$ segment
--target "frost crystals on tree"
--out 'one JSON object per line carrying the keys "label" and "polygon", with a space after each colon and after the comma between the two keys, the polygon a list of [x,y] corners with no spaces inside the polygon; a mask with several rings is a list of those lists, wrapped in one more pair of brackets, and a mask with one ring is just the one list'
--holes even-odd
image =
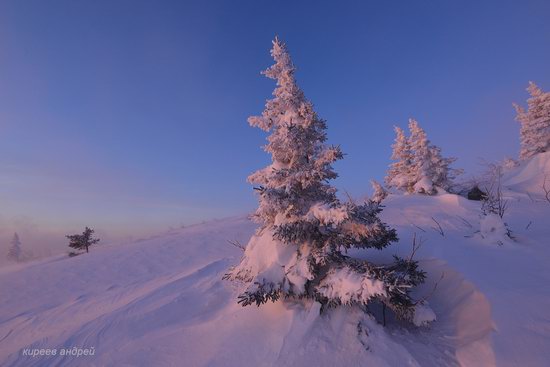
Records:
{"label": "frost crystals on tree", "polygon": [[397,239],[395,230],[391,229],[378,218],[381,207],[373,200],[361,205],[352,202],[342,203],[336,197],[335,190],[328,182],[337,176],[331,164],[344,156],[339,147],[326,145],[326,122],[319,118],[295,81],[295,68],[284,44],[276,38],[271,53],[276,63],[262,74],[277,81],[277,86],[262,115],[249,118],[249,123],[270,133],[265,150],[272,156],[272,164],[249,176],[249,181],[254,184],[259,195],[259,206],[253,217],[262,225],[248,243],[242,261],[225,276],[229,279],[237,279],[247,283],[247,287],[239,297],[239,301],[243,306],[274,301],[282,297],[305,298],[316,300],[326,307],[344,304],[366,304],[375,299],[380,300],[402,318],[413,320],[416,303],[410,296],[411,288],[424,281],[425,275],[413,260],[397,258],[390,265],[378,265],[346,256],[341,252],[352,247],[382,249]]}
{"label": "frost crystals on tree", "polygon": [[550,92],[543,92],[535,83],[530,82],[527,90],[531,96],[527,101],[528,107],[527,112],[520,105],[514,104],[517,112],[516,120],[521,124],[520,133],[520,140],[521,146],[520,159],[527,159],[539,153],[550,151]]}
{"label": "frost crystals on tree", "polygon": [[415,184],[412,171],[413,157],[409,140],[406,136],[404,131],[399,127],[394,127],[396,134],[395,142],[392,146],[393,150],[391,158],[395,162],[391,164],[385,179],[386,186],[390,188],[394,188],[398,190],[409,192],[413,192],[414,183]]}

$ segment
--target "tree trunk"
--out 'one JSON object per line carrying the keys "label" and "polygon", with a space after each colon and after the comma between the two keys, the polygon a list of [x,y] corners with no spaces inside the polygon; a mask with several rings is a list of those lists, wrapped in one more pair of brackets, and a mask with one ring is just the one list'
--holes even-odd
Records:
{"label": "tree trunk", "polygon": [[87,245],[86,247],[86,252],[88,253],[89,252],[88,247]]}

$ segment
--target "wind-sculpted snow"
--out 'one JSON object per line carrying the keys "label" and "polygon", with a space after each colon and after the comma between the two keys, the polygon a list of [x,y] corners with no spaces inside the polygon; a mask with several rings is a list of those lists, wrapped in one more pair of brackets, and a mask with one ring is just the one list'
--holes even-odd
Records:
{"label": "wind-sculpted snow", "polygon": [[[546,366],[550,357],[550,321],[548,317],[550,306],[550,292],[546,292],[550,279],[550,203],[544,200],[542,184],[550,159],[550,155],[545,153],[521,163],[519,167],[506,172],[503,179],[503,194],[509,205],[503,218],[512,232],[513,240],[495,241],[499,236],[498,226],[487,223],[481,214],[481,204],[455,195],[447,194],[430,197],[417,195],[391,196],[384,202],[387,207],[382,214],[382,219],[390,223],[397,224],[402,245],[415,233],[425,242],[416,255],[422,258],[436,258],[444,261],[449,270],[441,271],[446,274],[432,297],[447,293],[454,287],[444,285],[450,271],[458,273],[475,288],[468,295],[474,312],[466,312],[464,306],[450,307],[451,312],[458,317],[457,340],[461,339],[460,335],[469,335],[466,340],[481,340],[468,347],[461,347],[455,354],[462,365],[479,366]],[[443,322],[438,303],[430,298],[430,304],[438,316],[438,324]],[[406,245],[400,251],[407,252]]]}
{"label": "wind-sculpted snow", "polygon": [[[9,273],[2,274],[2,294],[13,295],[2,303],[0,311],[1,363],[8,366],[91,365],[157,365],[215,366],[302,365],[360,365],[368,361],[377,366],[426,365],[415,361],[414,354],[419,345],[407,346],[409,336],[393,326],[385,329],[356,308],[331,309],[320,316],[317,303],[270,303],[261,308],[243,308],[235,303],[236,286],[220,278],[242,254],[239,249],[228,244],[225,239],[243,241],[253,233],[255,226],[246,219],[232,219],[189,228],[160,237],[128,245],[100,247],[89,254],[74,258],[56,258]],[[427,343],[436,343],[428,352],[451,365],[456,363],[453,344],[446,345],[440,334],[447,332],[451,337],[453,332],[450,311],[437,300],[431,301],[442,321],[425,330],[406,329],[413,333],[420,333]],[[23,356],[24,349],[58,348],[95,348],[95,356]]]}
{"label": "wind-sculpted snow", "polygon": [[[257,227],[246,218],[232,218],[193,226],[129,244],[99,245],[88,254],[70,258],[61,256],[2,270],[0,276],[0,366],[385,366],[546,366],[550,357],[550,294],[547,290],[550,279],[550,204],[537,195],[526,196],[523,187],[533,187],[521,165],[515,172],[523,177],[504,192],[511,205],[504,217],[516,238],[499,246],[480,235],[481,204],[448,193],[431,197],[416,195],[389,195],[381,218],[398,229],[400,243],[383,250],[355,250],[348,253],[357,257],[367,256],[383,264],[394,252],[404,257],[410,255],[413,233],[422,245],[415,255],[428,274],[427,282],[416,290],[415,297],[428,301],[438,320],[427,327],[416,327],[396,321],[388,313],[386,327],[382,326],[380,309],[371,308],[377,319],[369,317],[357,307],[344,306],[320,311],[320,305],[309,301],[279,301],[258,307],[242,307],[236,303],[236,297],[246,285],[222,280],[230,267],[237,264],[244,252],[227,242],[246,243]],[[60,350],[73,349],[94,349],[94,355],[60,355]],[[58,351],[56,356],[27,354],[45,349]],[[508,172],[504,185],[515,176]],[[357,286],[340,276],[348,286]]]}
{"label": "wind-sculpted snow", "polygon": [[547,190],[550,190],[550,152],[538,154],[531,159],[520,162],[518,167],[503,173],[504,175],[503,179],[505,188],[512,190],[517,194],[527,194],[535,198],[544,199],[540,197],[545,195],[544,187],[546,182],[546,186]]}

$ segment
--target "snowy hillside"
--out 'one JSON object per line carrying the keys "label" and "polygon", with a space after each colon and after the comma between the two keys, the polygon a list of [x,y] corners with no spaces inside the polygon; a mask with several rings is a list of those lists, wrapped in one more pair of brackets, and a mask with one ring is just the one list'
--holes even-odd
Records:
{"label": "snowy hillside", "polygon": [[[416,256],[429,274],[429,281],[418,290],[417,297],[426,297],[437,316],[437,321],[427,328],[416,328],[389,320],[386,328],[359,312],[343,307],[320,314],[318,305],[310,303],[269,303],[261,307],[242,307],[235,302],[240,285],[220,279],[242,254],[240,249],[229,244],[228,240],[245,244],[257,226],[245,218],[232,218],[189,227],[130,244],[99,246],[88,253],[71,259],[63,256],[0,270],[0,366],[305,366],[496,366],[546,366],[550,358],[550,203],[544,200],[541,172],[550,172],[550,153],[545,153],[505,174],[503,185],[509,208],[504,218],[516,239],[498,244],[480,232],[480,203],[449,194],[431,197],[416,195],[393,195],[386,199],[382,219],[398,229],[400,242],[381,252],[369,249],[369,255],[383,261],[395,252],[406,257],[410,252],[414,232],[422,245]],[[94,356],[24,356],[24,350],[74,348],[94,348]]]}

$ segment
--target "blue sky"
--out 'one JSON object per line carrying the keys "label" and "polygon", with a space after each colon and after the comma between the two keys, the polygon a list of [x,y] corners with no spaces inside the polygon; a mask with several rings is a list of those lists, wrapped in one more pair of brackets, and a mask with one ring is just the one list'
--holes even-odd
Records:
{"label": "blue sky", "polygon": [[550,1],[359,1],[28,1],[1,1],[0,7],[0,237],[23,226],[67,233],[89,225],[112,237],[160,231],[172,226],[249,212],[257,205],[251,186],[245,182],[248,174],[268,163],[269,157],[260,149],[266,135],[246,124],[247,116],[260,113],[275,84],[258,73],[270,65],[269,48],[276,33],[286,42],[298,68],[297,80],[322,117],[328,121],[330,143],[340,144],[348,156],[335,167],[341,175],[334,185],[359,197],[370,190],[369,179],[382,179],[388,166],[394,125],[405,126],[409,117],[415,117],[445,154],[458,157],[456,165],[471,173],[480,172],[480,163],[518,155],[518,130],[511,102],[525,102],[527,81],[534,80],[545,90],[550,90]]}

